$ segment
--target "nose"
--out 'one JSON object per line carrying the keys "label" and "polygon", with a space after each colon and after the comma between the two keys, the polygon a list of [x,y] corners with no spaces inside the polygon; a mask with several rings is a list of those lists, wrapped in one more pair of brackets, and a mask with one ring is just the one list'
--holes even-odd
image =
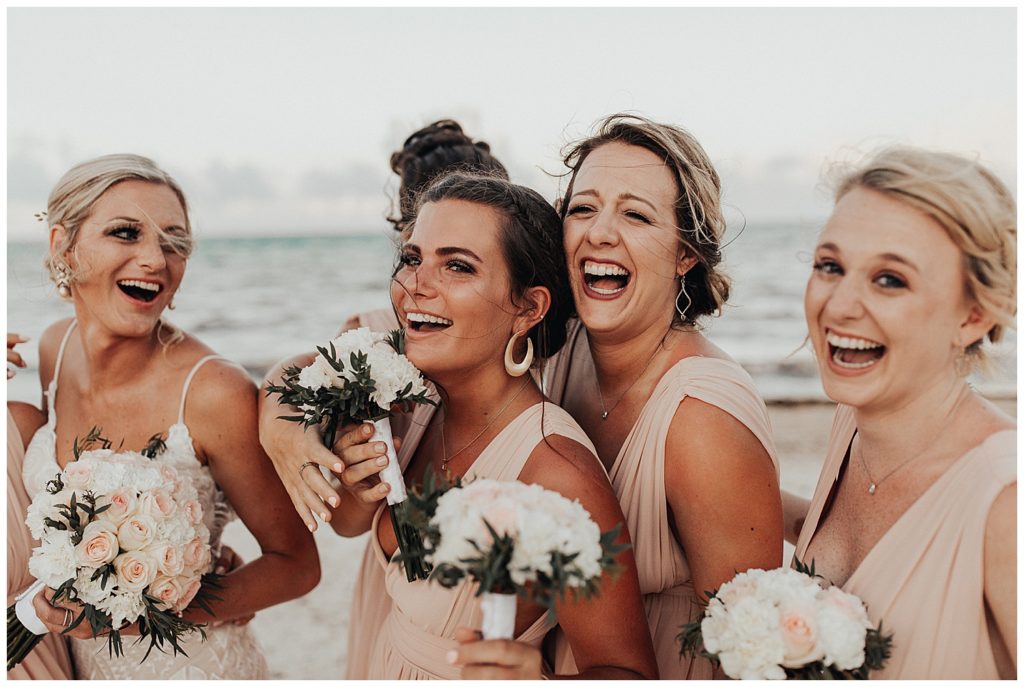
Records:
{"label": "nose", "polygon": [[832,288],[824,307],[825,313],[836,320],[855,320],[864,315],[864,307],[863,290],[856,280],[847,276],[838,280]]}
{"label": "nose", "polygon": [[138,245],[138,250],[136,260],[140,267],[151,272],[158,272],[162,270],[166,267],[166,258],[164,246],[157,231],[144,231]]}
{"label": "nose", "polygon": [[594,246],[616,246],[619,242],[619,236],[618,229],[614,220],[614,213],[611,208],[603,208],[596,215],[587,230],[587,242]]}

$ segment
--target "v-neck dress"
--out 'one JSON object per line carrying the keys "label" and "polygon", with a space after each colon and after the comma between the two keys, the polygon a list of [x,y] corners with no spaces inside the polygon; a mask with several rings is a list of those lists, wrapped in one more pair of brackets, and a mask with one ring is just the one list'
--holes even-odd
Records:
{"label": "v-neck dress", "polygon": [[[626,438],[610,470],[610,479],[625,516],[632,540],[644,604],[661,679],[712,679],[713,669],[708,659],[680,657],[677,636],[681,626],[698,618],[705,610],[694,589],[685,553],[674,535],[670,521],[665,483],[666,442],[673,418],[680,403],[687,397],[693,397],[723,410],[747,427],[761,443],[772,461],[778,476],[778,462],[766,407],[748,373],[735,362],[715,358],[692,356],[680,360],[664,374],[655,387]],[[579,368],[587,355],[584,327],[578,321],[571,323],[568,342],[544,373],[545,394],[556,402],[562,402],[571,367]],[[575,664],[563,633],[558,632],[554,666],[559,673],[575,673]]]}
{"label": "v-neck dress", "polygon": [[[994,628],[985,612],[983,564],[985,529],[991,505],[1002,490],[1016,482],[1016,429],[997,432],[964,454],[917,499],[871,549],[842,588],[864,600],[871,622],[894,634],[893,652],[884,670],[871,674],[874,679],[998,679],[991,638]],[[826,458],[794,555],[802,560],[821,522],[822,512],[837,481],[856,426],[852,408],[839,405],[832,429]]]}

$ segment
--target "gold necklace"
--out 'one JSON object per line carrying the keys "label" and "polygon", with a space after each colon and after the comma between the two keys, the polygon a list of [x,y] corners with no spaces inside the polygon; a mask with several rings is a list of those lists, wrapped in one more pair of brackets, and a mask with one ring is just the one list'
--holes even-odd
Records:
{"label": "gold necklace", "polygon": [[527,376],[523,383],[519,388],[503,406],[498,412],[472,440],[461,448],[448,456],[446,441],[445,430],[446,417],[442,422],[441,432],[442,444],[442,456],[441,471],[447,478],[448,474],[448,464],[458,455],[475,443],[490,428],[530,382],[531,378]]}
{"label": "gold necklace", "polygon": [[601,420],[606,420],[611,412],[615,409],[633,387],[645,373],[664,344],[665,337],[663,337],[643,368],[640,373],[619,397],[610,408],[606,408],[604,402],[603,393],[595,370],[595,384],[597,388],[602,411],[601,416]]}

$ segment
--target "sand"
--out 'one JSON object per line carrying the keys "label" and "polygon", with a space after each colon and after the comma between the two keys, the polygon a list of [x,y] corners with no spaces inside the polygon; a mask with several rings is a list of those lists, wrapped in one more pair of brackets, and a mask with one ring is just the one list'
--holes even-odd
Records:
{"label": "sand", "polygon": [[[312,592],[297,600],[260,612],[251,624],[263,645],[273,677],[295,679],[338,679],[344,675],[347,635],[350,630],[348,610],[357,571],[367,536],[351,539],[338,536],[325,524],[317,530],[316,539],[321,558],[322,580]],[[816,483],[832,419],[833,407],[825,404],[777,405],[769,405],[781,466],[781,482],[784,489],[810,497]],[[248,560],[258,554],[256,543],[241,524],[231,523],[225,532],[224,541],[234,547]],[[1016,400],[997,402],[1004,411],[1016,417]],[[786,546],[787,561],[793,547]]]}

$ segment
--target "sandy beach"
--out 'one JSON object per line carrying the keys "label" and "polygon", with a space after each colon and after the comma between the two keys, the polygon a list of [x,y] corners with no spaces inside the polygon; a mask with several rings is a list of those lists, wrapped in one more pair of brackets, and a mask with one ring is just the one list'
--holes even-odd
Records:
{"label": "sandy beach", "polygon": [[[252,621],[254,629],[265,649],[273,678],[294,679],[338,679],[344,675],[347,636],[350,629],[348,608],[366,537],[348,539],[335,535],[329,526],[321,526],[315,534],[321,557],[322,581],[311,593],[292,602],[263,611]],[[809,497],[814,489],[832,419],[833,405],[813,404],[772,404],[769,409],[781,463],[781,480],[783,488]],[[241,524],[235,522],[225,532],[224,539],[248,560],[258,553],[255,542]],[[1016,400],[997,401],[1001,409],[1016,418]],[[793,549],[787,545],[787,561]]]}

